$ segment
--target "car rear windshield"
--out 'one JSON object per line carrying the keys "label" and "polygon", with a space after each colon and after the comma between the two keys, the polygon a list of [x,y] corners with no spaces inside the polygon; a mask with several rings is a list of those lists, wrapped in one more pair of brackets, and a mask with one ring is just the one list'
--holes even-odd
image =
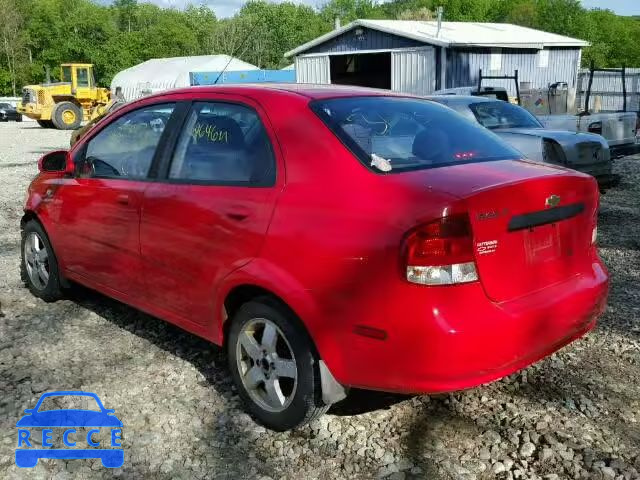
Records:
{"label": "car rear windshield", "polygon": [[523,108],[503,101],[493,101],[489,102],[481,102],[470,104],[469,107],[480,124],[489,129],[510,128],[542,128],[541,124],[533,115]]}
{"label": "car rear windshield", "polygon": [[390,173],[467,163],[509,159],[519,159],[523,156],[490,132],[449,109],[427,100],[399,97],[348,97],[311,102],[311,108],[363,164],[375,171]]}

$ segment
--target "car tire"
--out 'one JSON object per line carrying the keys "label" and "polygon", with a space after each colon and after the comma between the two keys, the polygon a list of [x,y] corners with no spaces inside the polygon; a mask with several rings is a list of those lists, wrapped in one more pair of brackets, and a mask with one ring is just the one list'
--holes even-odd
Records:
{"label": "car tire", "polygon": [[21,250],[21,279],[33,295],[47,302],[52,302],[60,299],[63,295],[58,262],[48,237],[40,223],[34,220],[29,220],[22,229]]}
{"label": "car tire", "polygon": [[[330,408],[322,402],[318,358],[310,338],[295,316],[284,307],[268,298],[262,298],[243,304],[233,317],[226,346],[231,374],[248,412],[259,423],[272,430],[285,431],[299,427],[323,415]],[[263,338],[268,330],[268,338]],[[275,336],[275,341],[270,340]]]}
{"label": "car tire", "polygon": [[18,115],[16,119],[16,122],[22,122],[23,120],[23,119],[22,115]]}
{"label": "car tire", "polygon": [[51,120],[37,120],[38,125],[43,128],[53,128],[53,124]]}
{"label": "car tire", "polygon": [[71,102],[62,102],[55,105],[52,114],[53,125],[60,130],[74,130],[80,127],[83,117],[83,111],[79,106]]}

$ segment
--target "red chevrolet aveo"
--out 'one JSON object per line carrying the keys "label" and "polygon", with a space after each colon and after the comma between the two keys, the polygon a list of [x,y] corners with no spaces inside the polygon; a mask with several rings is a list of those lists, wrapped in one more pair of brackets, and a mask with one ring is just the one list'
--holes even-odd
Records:
{"label": "red chevrolet aveo", "polygon": [[197,87],[148,97],[119,108],[93,127],[69,152],[52,152],[39,161],[40,174],[31,183],[22,224],[22,277],[34,295],[48,301],[58,299],[70,281],[78,282],[170,322],[226,348],[231,372],[249,412],[261,423],[278,431],[293,428],[317,417],[354,387],[397,392],[446,392],[468,388],[503,377],[540,359],[588,332],[605,306],[609,278],[595,248],[598,189],[594,178],[568,169],[527,161],[491,133],[445,107],[426,100],[373,90],[297,85]]}

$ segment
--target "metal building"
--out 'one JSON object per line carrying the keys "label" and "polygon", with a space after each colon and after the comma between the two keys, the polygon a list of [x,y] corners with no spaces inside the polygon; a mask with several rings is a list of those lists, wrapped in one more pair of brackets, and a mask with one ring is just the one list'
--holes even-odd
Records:
{"label": "metal building", "polygon": [[[521,83],[527,82],[533,88],[543,88],[554,82],[566,82],[570,87],[575,87],[581,58],[581,48],[590,45],[585,41],[510,24],[457,22],[382,20],[357,20],[287,52],[285,56],[295,58],[297,81],[301,83],[331,83],[360,85],[424,95],[439,89],[476,85],[481,68],[484,75],[512,75],[517,68]],[[487,84],[506,87],[514,94],[515,82],[496,80]]]}

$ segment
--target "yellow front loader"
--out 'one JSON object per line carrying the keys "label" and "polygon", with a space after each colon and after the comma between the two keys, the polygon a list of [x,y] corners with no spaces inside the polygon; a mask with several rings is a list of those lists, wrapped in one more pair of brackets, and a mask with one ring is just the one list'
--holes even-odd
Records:
{"label": "yellow front loader", "polygon": [[109,89],[96,87],[92,64],[69,63],[61,65],[61,82],[27,86],[23,88],[22,102],[17,105],[18,113],[36,120],[41,127],[69,130],[77,129],[83,121],[87,121],[101,114],[110,100]]}

